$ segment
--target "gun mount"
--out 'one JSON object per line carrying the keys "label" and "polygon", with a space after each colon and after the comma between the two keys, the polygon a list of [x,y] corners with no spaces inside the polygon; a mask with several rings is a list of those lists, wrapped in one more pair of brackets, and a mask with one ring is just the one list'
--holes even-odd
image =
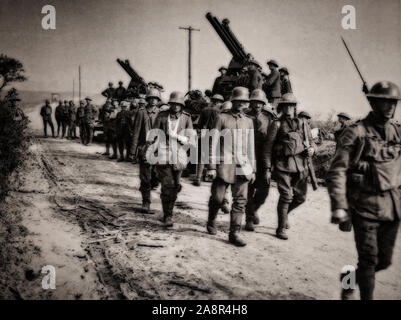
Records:
{"label": "gun mount", "polygon": [[246,52],[244,48],[232,31],[229,26],[230,21],[227,19],[223,19],[222,23],[214,16],[210,12],[206,14],[207,21],[208,20],[231,54],[232,58],[228,66],[227,72],[221,79],[218,93],[222,94],[226,100],[231,94],[231,92],[234,87],[239,85],[246,86],[247,80],[246,81],[247,76],[241,72],[253,59],[252,55]]}

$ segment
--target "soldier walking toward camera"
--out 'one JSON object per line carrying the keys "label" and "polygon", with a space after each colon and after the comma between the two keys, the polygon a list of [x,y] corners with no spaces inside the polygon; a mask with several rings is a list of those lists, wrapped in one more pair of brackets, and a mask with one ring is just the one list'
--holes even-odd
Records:
{"label": "soldier walking toward camera", "polygon": [[255,145],[256,169],[256,177],[255,182],[248,184],[248,200],[246,208],[246,221],[245,230],[250,231],[254,231],[254,225],[258,225],[260,221],[257,211],[264,203],[269,193],[270,183],[267,179],[263,151],[267,138],[267,132],[271,125],[277,118],[275,114],[264,109],[267,102],[265,94],[262,89],[256,89],[251,93],[250,102],[250,110],[246,113],[253,121]]}
{"label": "soldier walking toward camera", "polygon": [[67,100],[64,100],[64,104],[62,108],[61,123],[62,121],[62,138],[64,138],[64,136],[68,137],[69,121],[69,106]]}
{"label": "soldier walking toward camera", "polygon": [[289,78],[289,72],[287,68],[285,67],[283,67],[279,69],[280,77],[281,91],[281,95],[283,95],[287,93],[293,93],[291,82]]}
{"label": "soldier walking toward camera", "polygon": [[88,97],[85,98],[87,104],[85,106],[85,115],[84,119],[85,123],[85,129],[86,139],[84,144],[87,145],[91,144],[93,139],[94,129],[95,124],[96,114],[97,113],[95,108],[91,103],[92,99]]}
{"label": "soldier walking toward camera", "polygon": [[[231,186],[233,201],[230,214],[230,221],[229,242],[237,246],[245,246],[246,244],[239,235],[243,215],[246,209],[248,189],[248,183],[253,183],[255,179],[255,168],[253,120],[243,113],[249,103],[249,93],[247,88],[241,87],[237,87],[233,89],[231,101],[232,103],[232,109],[228,111],[220,113],[215,123],[214,127],[220,134],[223,130],[230,133],[232,139],[213,139],[210,149],[209,169],[207,175],[214,179],[211,188],[211,195],[209,201],[209,207],[207,227],[207,231],[213,235],[217,234],[215,223],[218,211],[221,207],[228,187]],[[216,147],[220,141],[220,154],[216,154]],[[220,159],[220,163],[216,165],[218,157]],[[242,146],[241,150],[236,148],[240,145]]]}
{"label": "soldier walking toward camera", "polygon": [[43,105],[40,112],[40,114],[42,117],[44,129],[44,136],[47,137],[47,125],[49,125],[51,129],[53,138],[55,137],[54,131],[54,127],[51,116],[52,114],[52,108],[50,105],[50,103],[48,99],[47,101],[46,99],[44,107]]}
{"label": "soldier walking toward camera", "polygon": [[263,84],[263,89],[269,102],[274,109],[276,108],[281,97],[281,87],[280,74],[278,70],[277,71],[278,65],[278,63],[274,60],[268,60],[267,64],[270,70],[270,74],[267,75],[264,80],[265,80]]}
{"label": "soldier walking toward camera", "polygon": [[62,101],[59,101],[59,103],[55,110],[55,117],[57,125],[57,138],[60,134],[60,128],[62,133],[62,124],[63,110],[63,106]]}
{"label": "soldier walking toward camera", "polygon": [[[129,161],[133,161],[130,157],[130,153],[132,129],[133,129],[132,125],[132,121],[131,114],[128,109],[129,103],[126,101],[122,101],[120,105],[121,105],[121,111],[117,114],[116,121],[116,130],[117,142],[119,150],[120,158],[116,161],[123,162],[124,160]],[[124,159],[124,150],[126,150],[126,155]]]}
{"label": "soldier walking toward camera", "polygon": [[75,139],[77,138],[76,133],[77,112],[77,110],[73,101],[70,101],[69,104],[69,127],[68,138],[71,139]]}
{"label": "soldier walking toward camera", "polygon": [[278,120],[274,121],[271,125],[268,131],[266,145],[264,151],[264,160],[266,168],[266,178],[269,183],[271,180],[271,170],[274,166],[274,175],[280,195],[277,208],[278,218],[278,227],[276,231],[276,235],[279,239],[288,240],[286,230],[289,226],[288,221],[288,214],[293,210],[306,201],[308,172],[307,158],[314,154],[314,147],[311,146],[307,147],[306,141],[312,141],[312,135],[309,127],[304,119],[297,118],[296,111],[297,100],[291,92],[284,95],[279,103],[278,108],[282,113]]}
{"label": "soldier walking toward camera", "polygon": [[133,134],[131,152],[134,158],[134,162],[139,161],[140,183],[140,189],[142,196],[142,209],[144,213],[154,213],[150,210],[151,198],[151,191],[152,187],[157,185],[157,181],[154,166],[150,165],[146,159],[145,150],[147,143],[146,139],[149,131],[154,128],[154,124],[159,111],[158,104],[161,100],[160,95],[160,91],[154,88],[149,88],[146,99],[148,103],[145,107],[141,107],[135,117],[135,121],[133,127]]}
{"label": "soldier walking toward camera", "polygon": [[85,144],[86,138],[85,116],[85,110],[84,101],[82,100],[80,101],[80,105],[77,109],[77,123],[79,127],[79,131],[80,137],[82,144]]}
{"label": "soldier walking toward camera", "polygon": [[[160,148],[163,150],[167,160],[175,159],[176,161],[172,164],[170,160],[165,164],[158,163],[155,165],[157,176],[161,183],[161,193],[160,197],[162,202],[163,214],[162,222],[164,223],[164,227],[168,228],[173,226],[173,211],[177,196],[182,187],[181,182],[181,175],[187,164],[182,158],[183,156],[187,160],[187,154],[180,146],[191,144],[193,146],[195,138],[192,134],[193,125],[192,124],[191,115],[183,110],[184,106],[184,94],[176,91],[171,93],[169,101],[170,109],[159,113],[154,124],[154,129],[158,129],[163,131],[167,139],[164,148]],[[177,152],[174,158],[169,157],[176,151],[171,149],[169,144],[171,139],[175,140],[177,147]]]}
{"label": "soldier walking toward camera", "polygon": [[334,134],[337,144],[339,140],[339,138],[344,131],[346,127],[350,124],[351,118],[347,113],[343,113],[343,112],[337,115],[340,126],[340,128],[336,130],[335,130]]}
{"label": "soldier walking toward camera", "polygon": [[[346,128],[340,137],[336,152],[327,176],[327,185],[331,201],[332,223],[340,223],[341,231],[350,231],[349,225],[352,223],[358,256],[358,267],[356,273],[356,281],[359,286],[361,299],[366,300],[372,299],[375,285],[375,272],[389,268],[391,264],[393,252],[401,216],[401,127],[393,121],[397,103],[401,98],[401,94],[397,85],[391,82],[385,81],[375,84],[366,95],[373,110],[364,119]],[[353,288],[348,289],[342,288],[342,299],[350,299],[354,291]]]}

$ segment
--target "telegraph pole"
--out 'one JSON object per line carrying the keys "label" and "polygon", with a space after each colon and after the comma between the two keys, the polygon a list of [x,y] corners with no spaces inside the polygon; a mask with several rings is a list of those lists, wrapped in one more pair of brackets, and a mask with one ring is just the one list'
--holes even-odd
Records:
{"label": "telegraph pole", "polygon": [[75,80],[73,77],[73,96],[72,100],[75,104]]}
{"label": "telegraph pole", "polygon": [[79,101],[81,101],[81,66],[79,66],[79,71],[78,69],[79,73]]}
{"label": "telegraph pole", "polygon": [[200,29],[196,29],[191,26],[187,27],[180,27],[178,28],[184,30],[188,31],[188,91],[192,90],[191,89],[191,60],[192,50],[191,46],[192,38],[192,31],[200,31]]}

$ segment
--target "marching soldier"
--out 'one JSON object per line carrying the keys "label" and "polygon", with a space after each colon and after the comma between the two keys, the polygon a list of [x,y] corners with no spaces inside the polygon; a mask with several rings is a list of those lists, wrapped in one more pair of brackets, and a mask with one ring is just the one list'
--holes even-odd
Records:
{"label": "marching soldier", "polygon": [[123,82],[121,81],[119,81],[119,85],[118,88],[115,89],[114,96],[115,99],[118,100],[119,103],[126,98],[126,90],[123,86]]}
{"label": "marching soldier", "polygon": [[142,209],[144,213],[154,213],[150,210],[151,198],[151,190],[153,186],[157,184],[154,167],[147,162],[145,154],[145,149],[147,145],[146,137],[149,131],[154,128],[155,121],[158,114],[159,113],[158,104],[161,100],[160,95],[160,91],[154,88],[149,88],[146,99],[148,103],[146,107],[141,107],[136,115],[133,130],[133,135],[131,151],[135,161],[139,160],[140,184],[140,189],[142,196]]}
{"label": "marching soldier", "polygon": [[55,137],[54,131],[54,127],[51,116],[52,114],[52,108],[50,105],[49,99],[48,101],[46,98],[45,103],[45,105],[41,107],[40,115],[42,116],[44,129],[44,134],[46,138],[47,136],[47,125],[49,125],[51,129],[53,138]]}
{"label": "marching soldier", "polygon": [[279,69],[280,76],[281,90],[281,95],[283,95],[287,93],[293,93],[292,88],[291,82],[289,78],[289,72],[287,68],[285,67],[283,67]]}
{"label": "marching soldier", "polygon": [[75,139],[77,138],[76,133],[77,112],[77,110],[73,101],[70,101],[69,104],[69,127],[68,138],[71,139]]}
{"label": "marching soldier", "polygon": [[84,119],[85,123],[85,129],[86,139],[84,144],[87,145],[91,144],[92,142],[94,130],[96,115],[96,111],[95,107],[91,104],[92,99],[86,96],[85,101],[86,99],[85,111],[85,115]]}
{"label": "marching soldier", "polygon": [[279,239],[288,240],[286,230],[289,226],[288,221],[288,214],[300,205],[306,201],[308,171],[307,158],[312,156],[314,152],[314,147],[305,148],[306,141],[312,141],[311,131],[309,127],[303,119],[297,118],[296,113],[297,100],[291,92],[284,95],[279,103],[278,107],[282,112],[280,118],[272,123],[268,131],[266,145],[264,151],[264,161],[267,169],[266,176],[268,182],[271,182],[271,170],[274,166],[274,174],[280,195],[277,208],[278,218],[278,227],[276,231],[276,235]]}
{"label": "marching soldier", "polygon": [[171,93],[169,101],[170,109],[158,114],[154,124],[154,129],[162,130],[167,138],[164,147],[166,158],[170,160],[170,156],[176,151],[170,149],[170,140],[173,139],[177,144],[177,152],[172,159],[178,160],[173,163],[169,160],[166,164],[158,163],[155,165],[157,176],[161,183],[161,193],[160,197],[162,202],[163,214],[162,222],[164,222],[164,227],[168,228],[173,226],[173,211],[176,199],[182,187],[181,182],[181,178],[182,172],[188,164],[182,158],[188,161],[186,152],[180,147],[189,144],[194,145],[195,136],[192,133],[193,126],[190,114],[183,111],[184,105],[184,94],[176,91]]}
{"label": "marching soldier", "polygon": [[115,94],[115,90],[117,90],[113,87],[113,83],[111,82],[108,83],[109,87],[102,92],[101,94],[108,99],[112,99],[113,98]]}
{"label": "marching soldier", "polygon": [[246,221],[245,230],[250,231],[254,231],[254,225],[258,225],[260,221],[257,211],[264,203],[268,195],[270,186],[270,181],[267,180],[266,172],[266,168],[263,161],[264,158],[263,151],[267,137],[268,130],[271,125],[277,118],[275,114],[264,109],[267,102],[265,94],[262,89],[256,89],[251,93],[250,102],[250,110],[247,114],[253,121],[255,145],[256,167],[256,177],[255,182],[248,184],[248,200],[246,208]]}
{"label": "marching soldier", "polygon": [[227,68],[222,66],[223,67],[220,67],[218,71],[220,72],[220,76],[217,77],[214,82],[212,89],[212,93],[215,94],[222,94],[220,84],[222,80],[222,79],[226,73],[227,72]]}
{"label": "marching soldier", "polygon": [[[216,94],[212,96],[210,105],[202,109],[198,121],[198,130],[206,129],[211,130],[217,117],[217,115],[221,110],[221,106],[225,99],[220,94]],[[201,186],[201,180],[204,168],[204,164],[200,160],[197,166],[197,170],[196,177],[194,183],[195,186]],[[200,148],[201,139],[199,139],[199,146]],[[201,152],[198,157],[201,158]]]}
{"label": "marching soldier", "polygon": [[63,139],[65,135],[67,139],[68,138],[69,122],[69,106],[67,100],[64,100],[64,104],[62,108],[61,123],[62,121],[62,137]]}
{"label": "marching soldier", "polygon": [[[232,103],[232,109],[228,111],[220,113],[215,123],[214,128],[220,132],[228,130],[231,134],[232,139],[213,139],[210,150],[209,169],[207,175],[213,178],[213,182],[211,188],[211,195],[209,201],[209,207],[207,227],[207,231],[213,235],[217,234],[215,223],[218,211],[221,207],[226,193],[226,189],[231,186],[233,201],[230,216],[230,223],[229,242],[237,246],[245,246],[246,244],[239,235],[241,227],[242,216],[245,212],[247,201],[248,183],[252,183],[255,179],[254,143],[253,122],[249,117],[245,115],[243,110],[246,109],[249,103],[249,93],[247,88],[241,87],[237,87],[233,89],[231,101]],[[216,146],[220,140],[220,154],[216,154]],[[242,145],[241,151],[236,149],[237,145]],[[220,163],[216,165],[216,161],[219,156]]]}
{"label": "marching soldier", "polygon": [[82,144],[85,144],[86,138],[85,116],[85,110],[84,101],[82,100],[80,101],[80,105],[77,109],[77,123],[79,127],[79,131],[80,137]]}
{"label": "marching soldier", "polygon": [[281,89],[280,74],[278,70],[277,71],[278,65],[278,63],[274,60],[268,60],[267,64],[270,70],[270,74],[266,76],[265,81],[263,85],[263,89],[267,97],[268,101],[272,106],[275,110],[281,97]]}
{"label": "marching soldier", "polygon": [[[120,103],[121,107],[121,111],[117,114],[116,123],[116,131],[118,148],[119,148],[120,157],[116,162],[130,161],[130,151],[131,143],[130,145],[132,130],[132,119],[131,114],[128,109],[128,101],[123,101]],[[124,160],[124,150],[126,150],[126,156]]]}
{"label": "marching soldier", "polygon": [[340,126],[340,128],[336,130],[335,129],[334,135],[337,143],[339,140],[339,138],[347,126],[350,124],[351,118],[347,113],[343,113],[343,112],[337,115]]}
{"label": "marching soldier", "polygon": [[[356,281],[359,286],[361,299],[366,300],[372,299],[375,285],[375,273],[390,267],[401,215],[401,127],[395,123],[393,119],[397,104],[401,98],[401,94],[397,85],[391,82],[384,81],[375,84],[366,95],[372,108],[371,112],[364,119],[353,124],[346,128],[340,137],[336,152],[327,176],[327,185],[331,201],[332,217],[332,223],[340,223],[341,231],[350,231],[349,224],[353,225],[358,258],[358,267],[356,271]],[[342,299],[352,298],[353,288],[348,289],[342,288]]]}
{"label": "marching soldier", "polygon": [[59,103],[55,110],[55,117],[57,125],[57,138],[60,134],[60,128],[62,133],[62,124],[63,110],[63,106],[62,101],[59,101]]}

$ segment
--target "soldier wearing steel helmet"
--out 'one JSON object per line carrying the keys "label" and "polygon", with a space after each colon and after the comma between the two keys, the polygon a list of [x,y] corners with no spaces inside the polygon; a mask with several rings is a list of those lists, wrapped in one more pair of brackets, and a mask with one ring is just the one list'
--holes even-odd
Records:
{"label": "soldier wearing steel helmet", "polygon": [[261,68],[260,64],[256,61],[255,60],[251,60],[248,65],[247,67],[248,79],[247,87],[249,91],[249,92],[253,92],[253,90],[258,89],[262,89],[263,82],[263,78],[261,72],[259,71]]}
{"label": "soldier wearing steel helmet", "polygon": [[[401,128],[393,119],[397,104],[401,98],[400,88],[395,84],[389,81],[377,82],[366,95],[372,110],[365,118],[347,127],[340,136],[336,152],[327,175],[327,185],[331,201],[332,223],[340,223],[341,231],[350,231],[352,224],[358,255],[358,267],[356,273],[356,281],[359,286],[360,298],[366,300],[373,299],[375,283],[375,272],[389,268],[391,264],[393,251],[399,226],[401,215]],[[347,299],[351,298],[355,288],[342,288],[342,298]]]}
{"label": "soldier wearing steel helmet", "polygon": [[291,82],[289,78],[289,73],[288,68],[284,67],[283,67],[279,69],[280,76],[281,94],[282,95],[286,94],[287,93],[293,93]]}
{"label": "soldier wearing steel helmet", "polygon": [[[232,109],[228,111],[220,113],[213,127],[217,130],[215,139],[212,140],[209,156],[209,168],[207,175],[214,179],[211,188],[211,195],[209,201],[209,208],[207,226],[207,231],[214,236],[217,232],[215,223],[218,211],[221,207],[228,187],[231,187],[233,200],[231,210],[230,219],[229,242],[235,245],[241,247],[246,245],[245,241],[240,237],[239,233],[241,229],[242,218],[246,208],[248,191],[248,184],[253,182],[255,178],[256,164],[255,166],[253,121],[244,112],[249,103],[249,92],[247,88],[243,87],[235,87],[232,92],[231,100],[232,104]],[[231,139],[218,139],[217,133],[224,132],[231,133]],[[220,153],[217,155],[217,145],[220,140]],[[237,149],[237,145],[242,145],[242,148]],[[217,164],[217,159],[221,160]]]}
{"label": "soldier wearing steel helmet", "polygon": [[292,93],[286,93],[281,99],[278,105],[278,110],[281,111],[281,115],[277,120],[273,122],[268,131],[266,143],[264,150],[264,165],[266,169],[266,175],[267,181],[271,180],[272,167],[280,195],[277,208],[278,220],[278,226],[276,230],[276,235],[279,239],[286,240],[289,238],[285,230],[289,228],[288,219],[288,214],[293,210],[305,202],[307,191],[307,182],[308,174],[307,157],[314,155],[314,145],[307,147],[306,141],[312,142],[312,137],[310,129],[305,120],[297,117],[296,111],[297,101],[295,97]]}
{"label": "soldier wearing steel helmet", "polygon": [[221,85],[220,87],[221,82],[227,71],[227,68],[223,66],[221,67],[220,67],[218,71],[220,72],[220,76],[217,77],[214,82],[212,89],[212,93],[215,94],[222,94]]}
{"label": "soldier wearing steel helmet", "polygon": [[84,144],[87,145],[91,144],[93,139],[95,122],[97,111],[94,106],[91,102],[93,100],[89,97],[85,97],[85,102],[86,100],[84,121],[85,127],[85,139],[86,137]]}
{"label": "soldier wearing steel helmet", "polygon": [[114,89],[113,84],[114,83],[110,82],[109,81],[108,88],[104,90],[101,94],[108,99],[112,99],[114,97],[115,93],[115,87]]}
{"label": "soldier wearing steel helmet", "polygon": [[53,138],[55,137],[54,130],[54,126],[52,120],[52,108],[48,99],[45,100],[45,104],[41,109],[40,114],[42,117],[44,129],[44,136],[47,137],[47,125],[49,125],[51,129]]}
{"label": "soldier wearing steel helmet", "polygon": [[265,93],[269,103],[271,104],[273,108],[276,108],[281,96],[281,87],[280,74],[278,70],[277,71],[278,65],[278,63],[274,60],[270,60],[266,62],[270,70],[270,74],[269,74],[265,77],[263,85],[263,89]]}
{"label": "soldier wearing steel helmet", "polygon": [[337,142],[338,144],[339,138],[344,131],[346,127],[350,125],[351,121],[351,117],[346,113],[342,112],[337,115],[340,127],[334,131],[334,135]]}
{"label": "soldier wearing steel helmet", "polygon": [[248,200],[246,208],[246,221],[245,230],[250,231],[254,231],[254,225],[258,225],[260,220],[257,211],[264,203],[269,193],[270,183],[266,178],[266,168],[263,161],[263,150],[267,137],[268,130],[273,122],[277,119],[276,115],[272,112],[264,109],[267,103],[267,100],[264,92],[260,89],[256,89],[251,93],[250,100],[250,107],[247,114],[253,121],[255,145],[256,169],[256,178],[254,183],[250,183],[248,187]]}
{"label": "soldier wearing steel helmet", "polygon": [[[157,185],[157,180],[155,176],[155,170],[153,165],[149,164],[147,160],[146,161],[145,151],[147,144],[146,138],[150,130],[154,128],[155,121],[159,112],[158,104],[161,102],[160,91],[155,88],[150,88],[147,93],[146,99],[148,105],[139,107],[139,109],[135,117],[133,128],[133,134],[131,150],[131,154],[134,158],[134,162],[139,161],[140,190],[142,197],[142,209],[144,213],[154,213],[150,210],[151,198],[151,190],[153,186]],[[142,105],[145,101],[140,100],[138,104]]]}
{"label": "soldier wearing steel helmet", "polygon": [[126,90],[123,85],[123,82],[121,81],[119,81],[119,85],[115,90],[114,95],[114,99],[118,100],[118,102],[120,102],[126,98]]}
{"label": "soldier wearing steel helmet", "polygon": [[[161,161],[155,164],[157,176],[161,183],[161,193],[160,197],[162,202],[163,214],[162,222],[164,223],[164,227],[169,228],[173,226],[173,211],[176,199],[182,187],[181,182],[182,171],[187,167],[187,157],[186,150],[181,147],[195,146],[195,137],[196,133],[193,130],[191,115],[183,110],[185,105],[184,100],[184,94],[175,90],[170,95],[169,103],[171,109],[159,113],[154,124],[154,128],[163,131],[167,141],[158,141],[161,147],[159,155]],[[177,148],[170,148],[173,144]],[[162,154],[164,154],[164,160]]]}

